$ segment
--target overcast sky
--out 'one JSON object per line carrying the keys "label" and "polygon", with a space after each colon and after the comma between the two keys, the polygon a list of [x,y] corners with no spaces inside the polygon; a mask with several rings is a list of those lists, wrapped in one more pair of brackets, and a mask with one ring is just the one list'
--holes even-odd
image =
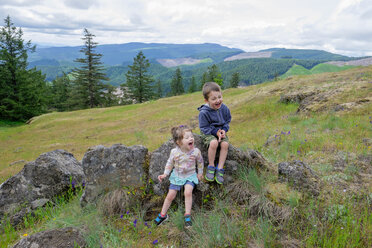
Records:
{"label": "overcast sky", "polygon": [[[74,46],[83,44],[81,39],[85,28],[95,35],[95,41],[101,44],[115,44],[133,42],[179,43],[216,43],[230,47],[239,48],[249,52],[275,47],[313,49],[319,49],[350,56],[361,56],[372,55],[372,0],[227,0],[0,0],[0,16],[4,20],[8,14],[16,27],[22,27],[25,41],[31,40],[34,44],[58,46]],[[4,25],[3,20],[0,25]]]}

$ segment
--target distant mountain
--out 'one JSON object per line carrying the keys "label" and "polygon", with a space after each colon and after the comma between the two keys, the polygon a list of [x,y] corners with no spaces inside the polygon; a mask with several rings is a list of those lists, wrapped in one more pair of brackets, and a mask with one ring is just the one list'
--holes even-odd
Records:
{"label": "distant mountain", "polygon": [[[226,57],[235,54],[243,52],[243,50],[235,48],[230,48],[216,44],[211,43],[197,44],[176,44],[154,43],[142,43],[135,42],[131,43],[102,45],[98,45],[96,51],[99,53],[103,54],[101,61],[108,66],[121,65],[125,62],[132,62],[134,57],[138,54],[139,51],[143,51],[144,55],[150,60],[163,59],[174,59],[188,57],[199,59],[203,59],[210,54],[214,54],[214,55],[222,53]],[[54,60],[61,61],[72,61],[82,56],[81,52],[78,51],[83,47],[79,46],[73,47],[58,47],[42,48],[36,49],[36,52],[29,55],[29,61],[32,63],[38,63],[40,66],[40,61]]]}
{"label": "distant mountain", "polygon": [[[360,59],[331,53],[320,50],[274,48],[253,52],[246,52],[240,49],[227,47],[212,43],[194,44],[138,43],[134,42],[123,44],[101,45],[97,46],[97,52],[102,54],[102,61],[105,65],[105,72],[111,85],[118,86],[124,83],[126,79],[125,75],[128,70],[128,65],[133,64],[133,59],[139,51],[143,52],[150,62],[149,74],[153,76],[154,80],[160,80],[164,86],[165,93],[170,90],[170,81],[177,67],[181,68],[184,86],[187,90],[193,75],[199,83],[203,75],[212,64],[216,64],[220,70],[224,81],[227,86],[233,73],[239,72],[242,85],[256,84],[279,77],[284,74],[294,65],[300,65],[309,70],[318,64],[333,61],[350,61]],[[35,67],[45,73],[47,81],[52,81],[57,77],[70,72],[74,68],[80,66],[74,60],[82,56],[80,50],[81,46],[73,47],[59,47],[37,48],[36,52],[29,55],[29,67]],[[301,73],[311,73],[306,70]],[[294,70],[302,68],[293,67]]]}
{"label": "distant mountain", "polygon": [[335,60],[340,61],[347,61],[354,60],[362,58],[349,57],[337,54],[335,54],[321,50],[299,49],[274,48],[269,48],[271,49],[261,50],[257,52],[245,52],[228,57],[223,60],[226,61],[231,61],[239,59],[258,58],[265,58],[288,59],[293,59],[312,60],[335,61]]}

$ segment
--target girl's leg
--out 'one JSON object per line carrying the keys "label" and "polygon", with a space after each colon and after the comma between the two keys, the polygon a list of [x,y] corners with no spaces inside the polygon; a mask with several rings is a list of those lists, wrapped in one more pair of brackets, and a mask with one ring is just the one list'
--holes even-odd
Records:
{"label": "girl's leg", "polygon": [[187,184],[183,187],[185,187],[184,191],[185,199],[185,215],[190,215],[191,213],[192,202],[192,198],[193,186],[189,184]]}
{"label": "girl's leg", "polygon": [[163,206],[161,211],[161,215],[163,216],[166,215],[167,212],[172,202],[176,196],[178,191],[173,189],[169,189],[169,191],[164,201]]}
{"label": "girl's leg", "polygon": [[221,146],[220,151],[219,161],[218,165],[218,169],[223,169],[225,161],[226,161],[226,159],[228,151],[229,143],[225,141],[222,141],[220,145]]}

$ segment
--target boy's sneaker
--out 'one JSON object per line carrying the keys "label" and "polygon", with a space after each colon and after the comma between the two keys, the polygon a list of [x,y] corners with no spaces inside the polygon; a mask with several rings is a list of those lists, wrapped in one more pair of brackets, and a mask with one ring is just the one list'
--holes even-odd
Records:
{"label": "boy's sneaker", "polygon": [[215,173],[216,168],[213,166],[208,166],[207,169],[205,177],[206,180],[211,182],[214,181]]}
{"label": "boy's sneaker", "polygon": [[224,180],[224,169],[218,169],[217,167],[215,179],[218,184],[223,184]]}
{"label": "boy's sneaker", "polygon": [[191,215],[187,215],[183,216],[185,217],[185,228],[193,227],[192,226]]}
{"label": "boy's sneaker", "polygon": [[162,217],[160,213],[154,221],[154,223],[158,226],[162,224],[162,223],[168,219],[168,215],[165,215],[165,217]]}

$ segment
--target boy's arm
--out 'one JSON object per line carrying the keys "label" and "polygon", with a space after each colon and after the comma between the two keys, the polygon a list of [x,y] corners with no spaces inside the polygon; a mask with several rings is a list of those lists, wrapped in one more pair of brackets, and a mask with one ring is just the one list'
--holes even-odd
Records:
{"label": "boy's arm", "polygon": [[229,124],[231,121],[231,115],[230,111],[228,107],[226,107],[226,117],[225,115],[226,119],[224,120],[226,120],[222,128],[225,132],[228,132],[229,128]]}
{"label": "boy's arm", "polygon": [[210,123],[208,119],[206,114],[202,112],[200,112],[199,115],[199,127],[202,133],[206,134],[207,135],[213,135],[217,137],[217,132],[219,130],[210,126]]}

